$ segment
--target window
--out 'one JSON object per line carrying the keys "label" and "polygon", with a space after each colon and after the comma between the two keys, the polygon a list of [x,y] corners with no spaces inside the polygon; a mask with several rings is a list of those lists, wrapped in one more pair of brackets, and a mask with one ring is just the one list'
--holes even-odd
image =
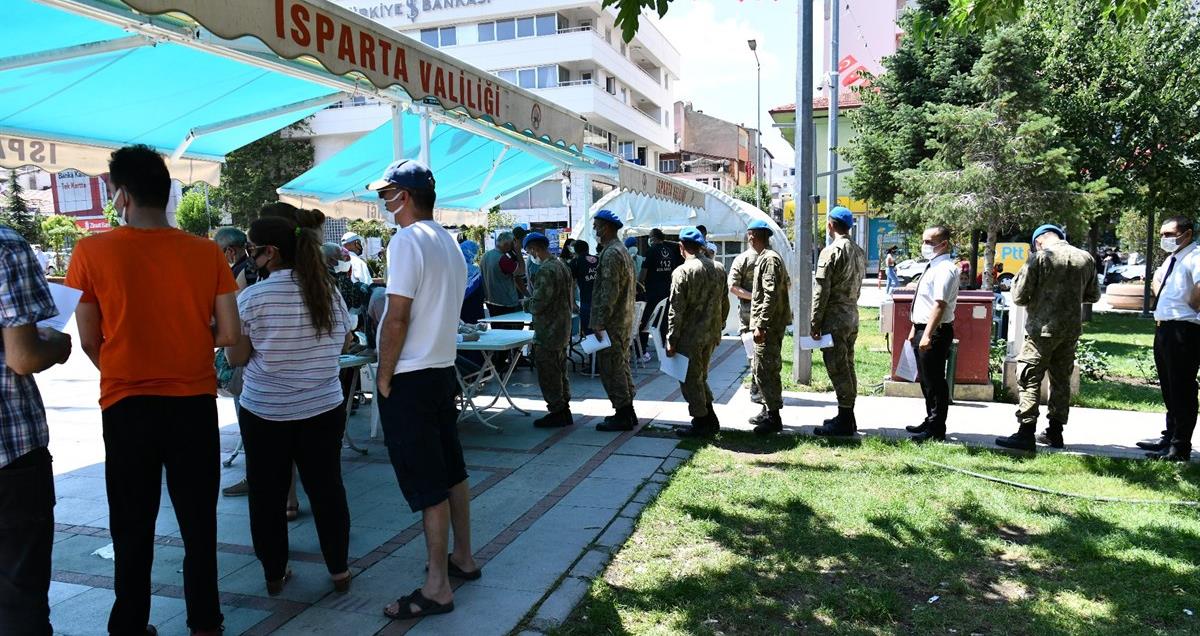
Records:
{"label": "window", "polygon": [[531,37],[535,35],[535,18],[531,16],[529,17],[522,17],[517,19],[517,37]]}
{"label": "window", "polygon": [[558,80],[560,84],[570,82],[571,80],[571,74],[569,69],[565,67],[559,67],[558,76]]}
{"label": "window", "polygon": [[631,141],[623,141],[618,143],[618,154],[623,158],[631,161],[636,158],[636,152],[635,143]]}
{"label": "window", "polygon": [[429,29],[422,29],[420,32],[420,38],[422,42],[430,46],[435,47],[439,46],[439,40],[438,29],[434,28]]}
{"label": "window", "polygon": [[509,70],[505,70],[499,71],[496,74],[499,78],[513,84],[517,84],[517,72],[514,68]]}
{"label": "window", "polygon": [[592,72],[582,72],[580,76],[580,79],[584,81],[591,81],[593,76]]}
{"label": "window", "polygon": [[537,88],[545,88],[556,87],[558,84],[557,69],[557,65],[548,65],[546,66],[541,66],[537,68]]}
{"label": "window", "polygon": [[615,78],[611,76],[605,77],[605,83],[606,91],[611,94],[616,95],[616,85]]}
{"label": "window", "polygon": [[628,88],[621,87],[620,92],[620,99],[623,104],[629,104]]}
{"label": "window", "polygon": [[505,20],[498,20],[495,24],[495,30],[496,40],[513,40],[516,36],[516,23],[514,19],[507,19]]}
{"label": "window", "polygon": [[607,150],[610,148],[609,143],[609,132],[597,126],[590,124],[585,124],[585,132],[584,143],[590,145]]}
{"label": "window", "polygon": [[456,46],[456,27],[451,26],[449,27],[442,27],[440,30],[440,40],[441,38],[440,46],[444,47],[449,46]]}
{"label": "window", "polygon": [[557,23],[558,19],[555,14],[545,14],[536,16],[536,35],[541,36],[552,35],[557,34]]}
{"label": "window", "polygon": [[663,173],[676,173],[678,166],[678,159],[660,159],[659,164],[659,171]]}
{"label": "window", "polygon": [[478,42],[485,42],[494,41],[496,38],[495,28],[496,26],[495,22],[487,22],[478,24]]}
{"label": "window", "polygon": [[535,69],[528,68],[518,70],[519,86],[523,88],[536,88],[537,76]]}
{"label": "window", "polygon": [[430,46],[435,47],[454,46],[456,43],[456,27],[451,26],[449,27],[422,29],[420,32],[420,38],[422,42]]}

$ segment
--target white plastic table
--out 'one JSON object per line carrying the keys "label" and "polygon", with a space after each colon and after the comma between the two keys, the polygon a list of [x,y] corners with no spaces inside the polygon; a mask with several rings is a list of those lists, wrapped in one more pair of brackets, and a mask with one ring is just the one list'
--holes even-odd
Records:
{"label": "white plastic table", "polygon": [[[368,449],[358,447],[349,435],[348,425],[354,398],[360,384],[360,375],[359,370],[363,367],[377,362],[377,358],[373,351],[357,355],[348,355],[344,354],[339,356],[339,369],[354,369],[355,373],[353,375],[345,403],[346,421],[347,425],[344,434],[344,440],[351,449],[363,455],[368,454]],[[375,434],[375,418],[372,417],[372,438]],[[377,411],[378,407],[374,399],[371,407],[372,411]],[[375,387],[371,387],[371,391],[375,391]]]}
{"label": "white plastic table", "polygon": [[495,323],[519,323],[529,325],[534,321],[531,313],[523,311],[519,311],[490,317],[486,317],[478,321],[490,324]]}
{"label": "white plastic table", "polygon": [[[502,396],[506,399],[510,407],[526,415],[530,414],[514,403],[507,389],[507,385],[520,357],[516,355],[509,356],[509,362],[506,369],[502,372],[494,365],[493,358],[497,352],[517,350],[533,342],[534,332],[529,330],[493,329],[480,333],[479,341],[459,342],[456,349],[461,352],[472,351],[482,353],[483,363],[479,371],[465,376],[456,364],[455,368],[456,376],[462,390],[462,407],[459,418],[460,422],[467,417],[473,417],[483,425],[496,430],[502,430],[490,422],[504,412],[502,410],[487,417],[482,412],[495,406]],[[484,406],[476,404],[475,399],[485,384],[492,379],[496,379],[498,387],[496,395]]]}

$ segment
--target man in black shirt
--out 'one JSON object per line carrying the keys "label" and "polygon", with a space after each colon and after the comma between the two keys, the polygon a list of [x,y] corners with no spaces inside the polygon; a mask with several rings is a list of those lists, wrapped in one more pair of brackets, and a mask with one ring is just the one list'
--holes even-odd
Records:
{"label": "man in black shirt", "polygon": [[[649,248],[642,266],[641,277],[645,292],[646,309],[643,313],[642,322],[640,328],[643,350],[648,352],[648,333],[645,332],[646,326],[656,306],[669,296],[672,274],[676,268],[684,263],[678,243],[666,241],[663,232],[657,228],[653,228],[649,237]],[[666,322],[666,312],[668,308],[664,308],[663,318],[660,324],[660,342],[665,342]]]}
{"label": "man in black shirt", "polygon": [[583,241],[574,241],[573,246],[576,255],[569,265],[571,272],[579,291],[580,318],[581,334],[591,334],[588,322],[591,311],[591,303],[593,292],[593,287],[599,266],[599,258],[590,254],[589,244]]}

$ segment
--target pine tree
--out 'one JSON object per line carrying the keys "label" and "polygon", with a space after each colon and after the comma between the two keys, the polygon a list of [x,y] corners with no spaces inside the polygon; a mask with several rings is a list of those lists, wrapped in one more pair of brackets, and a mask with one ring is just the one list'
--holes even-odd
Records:
{"label": "pine tree", "polygon": [[43,237],[39,215],[31,211],[23,196],[24,189],[19,183],[16,170],[10,170],[8,184],[8,191],[5,206],[7,215],[6,224],[24,237],[26,241],[32,244],[42,242]]}

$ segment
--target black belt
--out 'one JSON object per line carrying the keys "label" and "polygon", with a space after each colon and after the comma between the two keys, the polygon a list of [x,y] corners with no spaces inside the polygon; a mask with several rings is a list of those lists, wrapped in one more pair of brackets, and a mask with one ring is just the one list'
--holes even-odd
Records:
{"label": "black belt", "polygon": [[[927,328],[927,323],[913,323],[914,328],[923,329]],[[954,322],[943,322],[938,327],[939,329],[943,327],[952,326]]]}

